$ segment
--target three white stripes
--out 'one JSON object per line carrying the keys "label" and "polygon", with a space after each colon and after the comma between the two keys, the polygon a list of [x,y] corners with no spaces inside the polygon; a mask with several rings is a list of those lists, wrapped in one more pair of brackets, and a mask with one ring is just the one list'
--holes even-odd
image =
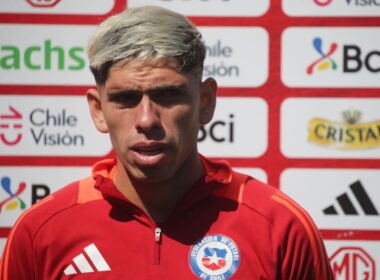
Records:
{"label": "three white stripes", "polygon": [[[84,248],[85,253],[86,253],[88,258],[92,263],[96,270],[100,272],[103,271],[109,271],[111,270],[109,266],[97,248],[94,243],[93,243],[88,246]],[[83,253],[82,253],[77,256],[73,258],[73,260],[80,273],[87,273],[94,272],[93,268],[92,267]],[[64,274],[67,275],[77,274],[78,273],[76,269],[75,269],[73,265],[69,265],[64,271]]]}

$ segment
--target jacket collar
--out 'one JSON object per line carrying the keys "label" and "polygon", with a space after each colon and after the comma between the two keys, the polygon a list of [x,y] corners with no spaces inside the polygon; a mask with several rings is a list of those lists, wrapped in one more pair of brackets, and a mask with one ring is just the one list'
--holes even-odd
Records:
{"label": "jacket collar", "polygon": [[[201,177],[181,200],[178,205],[173,214],[175,216],[213,192],[214,190],[227,185],[231,182],[233,173],[229,163],[225,161],[208,159],[201,155],[199,155],[200,158],[205,170],[205,175]],[[116,168],[116,159],[104,159],[94,164],[92,170],[92,174],[95,180],[95,188],[99,190],[104,196],[121,200],[127,203],[129,207],[139,212],[137,206],[133,205],[116,187],[113,180]]]}
{"label": "jacket collar", "polygon": [[[227,184],[231,182],[232,178],[232,169],[227,161],[220,160],[216,160],[208,159],[201,155],[199,155],[200,158],[206,173],[203,179],[204,184],[214,183]],[[107,190],[110,186],[107,184],[106,188],[103,187],[101,183],[105,178],[109,179],[113,181],[113,179],[116,169],[116,158],[110,158],[99,161],[94,164],[92,168],[92,176],[97,180],[96,187],[102,192]],[[112,188],[116,188],[114,184]]]}

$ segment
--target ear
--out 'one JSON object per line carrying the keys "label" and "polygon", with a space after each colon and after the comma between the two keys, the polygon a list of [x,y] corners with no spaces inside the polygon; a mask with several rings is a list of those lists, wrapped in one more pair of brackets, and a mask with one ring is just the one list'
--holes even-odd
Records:
{"label": "ear", "polygon": [[92,88],[87,91],[87,99],[90,111],[90,113],[95,125],[98,130],[99,131],[103,133],[108,133],[108,127],[104,117],[101,100],[100,96],[99,89],[94,89]]}
{"label": "ear", "polygon": [[212,78],[207,78],[201,85],[201,90],[200,111],[200,118],[199,116],[200,125],[204,125],[211,121],[213,117],[215,109],[216,103],[217,82]]}

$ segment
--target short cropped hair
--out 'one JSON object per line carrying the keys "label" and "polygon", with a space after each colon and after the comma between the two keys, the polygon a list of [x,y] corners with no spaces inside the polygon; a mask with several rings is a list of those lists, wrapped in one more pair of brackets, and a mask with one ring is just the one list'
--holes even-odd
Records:
{"label": "short cropped hair", "polygon": [[139,60],[143,62],[153,62],[160,59],[173,58],[178,62],[179,70],[185,73],[202,73],[206,50],[201,34],[194,25],[185,16],[163,8],[152,6],[143,6],[145,7],[131,8],[126,10],[109,18],[101,24],[96,32],[90,40],[88,46],[88,55],[90,63],[90,68],[98,85],[103,86],[108,78],[109,69],[116,63],[120,61]]}

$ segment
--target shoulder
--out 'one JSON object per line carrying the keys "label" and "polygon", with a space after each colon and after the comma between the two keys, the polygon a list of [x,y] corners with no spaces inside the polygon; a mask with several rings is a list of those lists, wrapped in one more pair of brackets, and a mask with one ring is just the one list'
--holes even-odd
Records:
{"label": "shoulder", "polygon": [[95,180],[91,177],[87,177],[69,184],[56,192],[46,197],[25,211],[16,222],[12,229],[11,234],[20,231],[25,231],[32,235],[31,237],[47,222],[56,215],[70,208],[82,203],[92,195],[93,197],[98,191],[94,188]]}
{"label": "shoulder", "polygon": [[231,180],[229,184],[219,190],[217,195],[237,202],[240,208],[247,210],[249,216],[261,216],[275,237],[278,244],[283,244],[297,240],[307,246],[311,246],[316,252],[320,251],[322,241],[318,230],[309,214],[297,203],[278,189],[258,180],[237,172],[233,172]]}
{"label": "shoulder", "polygon": [[292,220],[301,218],[301,216],[307,216],[308,220],[310,218],[304,209],[293,200],[287,196],[278,189],[258,180],[250,178],[246,182],[242,191],[242,196],[241,203],[254,211],[259,213],[267,218],[268,220],[273,221],[279,219],[287,219]]}
{"label": "shoulder", "polygon": [[[332,279],[328,277],[330,272],[326,253],[321,235],[314,222],[306,210],[289,197],[276,188],[254,179],[249,179],[245,184],[242,196],[241,203],[243,207],[247,207],[257,214],[261,215],[269,222],[273,235],[273,242],[278,249],[279,254],[284,261],[283,268],[283,275],[292,275],[299,280],[299,275],[316,275],[316,279]],[[302,260],[302,265],[296,263]],[[301,279],[308,279],[307,277]]]}
{"label": "shoulder", "polygon": [[262,216],[270,223],[272,228],[280,234],[287,232],[293,232],[294,235],[303,236],[307,239],[312,242],[320,239],[320,235],[312,219],[305,209],[289,197],[277,189],[267,184],[254,179],[248,179],[244,186],[241,201],[242,206],[249,208],[252,211]]}
{"label": "shoulder", "polygon": [[13,232],[18,230],[18,228],[23,228],[27,227],[29,230],[29,232],[34,232],[53,216],[62,211],[68,208],[73,206],[77,203],[79,190],[79,180],[66,186],[54,193],[46,197],[32,206],[23,213],[18,219],[12,229]]}
{"label": "shoulder", "polygon": [[0,265],[0,279],[6,278],[8,273],[13,274],[12,279],[26,279],[35,272],[34,262],[35,242],[36,237],[45,225],[60,213],[77,205],[91,200],[97,196],[97,191],[94,187],[95,180],[90,177],[74,182],[64,187],[60,190],[50,195],[37,203],[25,211],[16,222],[9,233],[7,242],[3,252]]}

